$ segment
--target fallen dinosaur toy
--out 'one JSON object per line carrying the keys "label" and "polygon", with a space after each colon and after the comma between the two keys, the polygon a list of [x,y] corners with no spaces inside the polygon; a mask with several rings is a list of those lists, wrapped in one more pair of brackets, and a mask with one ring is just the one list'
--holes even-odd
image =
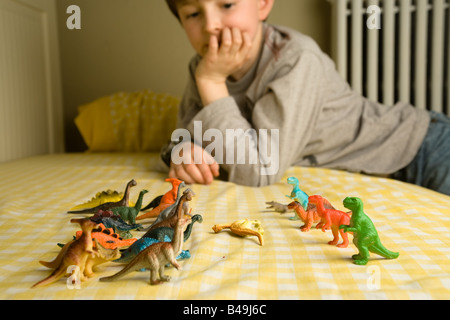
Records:
{"label": "fallen dinosaur toy", "polygon": [[388,259],[395,259],[399,257],[399,252],[393,252],[385,248],[382,244],[377,231],[372,221],[364,212],[363,203],[360,198],[352,197],[347,197],[343,202],[344,207],[352,211],[352,216],[349,224],[342,224],[339,228],[345,232],[353,232],[353,242],[359,252],[358,254],[351,256],[356,265],[366,265],[370,258],[370,252],[374,253]]}
{"label": "fallen dinosaur toy", "polygon": [[264,231],[261,225],[260,221],[256,220],[250,221],[247,219],[236,221],[230,224],[226,224],[214,225],[212,229],[216,234],[224,229],[230,229],[231,232],[235,234],[243,237],[248,236],[256,236],[258,239],[261,246],[263,246],[264,242],[263,237]]}

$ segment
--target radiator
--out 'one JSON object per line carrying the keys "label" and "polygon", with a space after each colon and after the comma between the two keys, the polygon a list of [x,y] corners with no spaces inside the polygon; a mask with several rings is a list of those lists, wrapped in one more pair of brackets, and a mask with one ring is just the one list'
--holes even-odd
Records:
{"label": "radiator", "polygon": [[329,0],[333,6],[333,37],[333,56],[340,74],[349,82],[353,89],[370,99],[391,105],[399,101],[409,103],[419,108],[443,112],[450,116],[450,0]]}

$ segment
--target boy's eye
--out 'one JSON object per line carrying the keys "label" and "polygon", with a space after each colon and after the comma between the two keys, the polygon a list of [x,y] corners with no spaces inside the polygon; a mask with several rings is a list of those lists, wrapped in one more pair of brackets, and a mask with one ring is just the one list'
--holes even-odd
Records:
{"label": "boy's eye", "polygon": [[192,12],[194,13],[187,14],[186,17],[187,19],[194,18],[198,16],[199,16],[199,12]]}
{"label": "boy's eye", "polygon": [[230,2],[228,3],[226,3],[222,5],[224,9],[228,9],[232,8],[235,4],[236,3]]}

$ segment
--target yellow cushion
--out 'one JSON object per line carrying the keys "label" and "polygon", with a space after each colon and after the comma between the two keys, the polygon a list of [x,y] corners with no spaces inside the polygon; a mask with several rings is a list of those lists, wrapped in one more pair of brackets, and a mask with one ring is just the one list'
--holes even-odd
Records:
{"label": "yellow cushion", "polygon": [[95,152],[158,152],[161,148],[170,138],[171,134],[176,127],[179,99],[169,95],[146,91],[130,93],[117,93],[111,96],[101,98],[91,103],[79,107],[79,114],[75,120],[77,126],[90,151]]}

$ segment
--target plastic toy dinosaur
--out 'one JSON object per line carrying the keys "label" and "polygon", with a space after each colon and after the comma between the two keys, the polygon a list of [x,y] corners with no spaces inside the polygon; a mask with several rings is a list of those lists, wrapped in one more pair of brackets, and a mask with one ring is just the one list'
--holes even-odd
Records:
{"label": "plastic toy dinosaur", "polygon": [[177,202],[178,192],[181,188],[185,186],[184,182],[180,180],[172,178],[169,178],[164,181],[171,182],[172,186],[172,189],[168,191],[165,195],[163,195],[158,206],[157,206],[150,211],[138,217],[135,219],[140,220],[150,218],[158,217],[161,212]]}
{"label": "plastic toy dinosaur", "polygon": [[[159,241],[163,241],[166,236],[168,236],[170,240],[171,239],[173,238],[174,230],[173,228],[169,227],[158,227],[160,228],[153,229],[147,232],[143,238],[146,237],[156,239]],[[201,215],[197,214],[191,217],[192,222],[189,224],[184,232],[184,241],[187,241],[191,235],[193,226],[195,222],[203,223],[203,219]]]}
{"label": "plastic toy dinosaur", "polygon": [[131,187],[136,186],[137,182],[133,179],[129,181],[125,189],[124,194],[122,199],[116,202],[107,202],[102,204],[95,207],[72,211],[68,211],[69,214],[74,214],[93,213],[97,212],[100,210],[109,210],[115,207],[125,207],[129,205],[129,195]]}
{"label": "plastic toy dinosaur", "polygon": [[243,237],[248,236],[254,236],[258,237],[259,242],[262,247],[264,243],[263,237],[264,231],[261,225],[260,221],[256,220],[250,221],[248,219],[236,221],[231,224],[214,225],[212,229],[216,234],[224,229],[230,229],[231,232],[235,234]]}
{"label": "plastic toy dinosaur", "polygon": [[[121,254],[118,248],[112,249],[108,249],[104,247],[99,243],[97,239],[93,238],[93,249],[95,253],[98,253],[93,257],[88,254],[83,273],[83,277],[90,278],[94,276],[94,268],[99,265],[120,258]],[[57,268],[60,263],[63,256],[60,254],[57,259],[51,262],[40,261],[41,264],[49,268],[53,269]],[[75,240],[75,239],[63,246],[61,251],[65,252]]]}
{"label": "plastic toy dinosaur", "polygon": [[[96,228],[92,230],[91,235],[93,240],[97,240],[104,248],[109,249],[123,248],[131,246],[137,239],[135,238],[124,239],[119,235],[111,228],[106,228],[101,222]],[[78,239],[83,235],[83,231],[77,231],[75,238]]]}
{"label": "plastic toy dinosaur", "polygon": [[129,225],[119,216],[114,214],[112,210],[104,211],[101,210],[97,213],[90,219],[99,224],[101,223],[107,228],[113,228],[115,232],[117,232],[123,239],[128,239],[133,237],[130,231],[133,230],[141,229],[143,225],[139,224]]}
{"label": "plastic toy dinosaur", "polygon": [[288,184],[293,185],[293,188],[290,195],[287,195],[287,197],[295,201],[297,201],[301,204],[305,211],[306,210],[307,210],[308,205],[309,197],[305,192],[300,189],[299,184],[299,180],[294,177],[290,177],[286,180]]}
{"label": "plastic toy dinosaur", "polygon": [[270,202],[266,202],[266,206],[267,205],[269,206],[265,208],[268,209],[273,209],[277,212],[281,213],[285,213],[289,211],[291,209],[287,207],[289,206],[273,201]]}
{"label": "plastic toy dinosaur", "polygon": [[359,252],[358,254],[351,256],[356,265],[366,265],[370,258],[370,252],[374,253],[388,259],[395,259],[399,257],[399,252],[393,252],[385,248],[382,244],[377,231],[372,221],[364,212],[363,203],[360,198],[352,197],[347,197],[343,202],[344,206],[352,211],[352,216],[349,224],[344,224],[339,227],[345,232],[353,232],[353,241]]}
{"label": "plastic toy dinosaur", "polygon": [[84,272],[84,276],[90,278],[94,276],[94,268],[101,264],[118,259],[121,255],[119,249],[120,248],[110,249],[106,248],[101,245],[95,237],[93,241],[94,243],[94,250],[98,254],[94,257],[88,256],[85,267]]}
{"label": "plastic toy dinosaur", "polygon": [[108,190],[103,191],[99,192],[87,202],[77,205],[69,210],[72,211],[77,211],[87,209],[91,209],[99,206],[107,202],[115,202],[119,201],[123,198],[124,194],[123,192],[119,192],[115,190],[108,189]]}
{"label": "plastic toy dinosaur", "polygon": [[186,189],[177,204],[176,209],[173,213],[172,215],[161,221],[159,223],[153,224],[143,236],[144,237],[149,237],[148,234],[154,229],[156,229],[160,227],[169,227],[174,228],[177,222],[183,215],[184,210],[182,209],[185,207],[184,203],[188,201],[191,201],[192,199],[195,195],[191,189]]}
{"label": "plastic toy dinosaur", "polygon": [[339,240],[339,233],[344,241],[336,247],[342,248],[346,248],[349,243],[347,234],[343,230],[339,230],[341,225],[348,225],[350,221],[350,216],[346,213],[342,211],[334,209],[325,208],[324,202],[327,200],[322,197],[318,195],[314,195],[309,197],[309,203],[313,204],[317,206],[317,211],[321,219],[320,223],[315,228],[321,228],[323,232],[331,228],[333,236],[333,240],[327,243],[331,245],[336,245]]}
{"label": "plastic toy dinosaur", "polygon": [[[162,211],[146,230],[150,230],[151,229],[156,225],[170,217],[174,216],[178,206],[179,200],[182,197],[179,197],[175,204],[172,205]],[[189,202],[187,201],[183,203],[182,207],[182,211],[184,215],[190,215],[190,212],[193,210],[189,208]]]}
{"label": "plastic toy dinosaur", "polygon": [[91,233],[93,229],[98,225],[89,219],[72,219],[70,223],[79,223],[83,231],[83,235],[78,239],[72,241],[62,248],[55,260],[51,262],[39,261],[43,265],[55,269],[51,275],[35,284],[31,287],[34,288],[41,287],[49,285],[57,281],[67,273],[68,266],[76,266],[80,268],[81,281],[85,281],[84,272],[87,259],[91,254],[93,259],[98,255],[93,248],[93,243]]}
{"label": "plastic toy dinosaur", "polygon": [[[134,259],[140,252],[144,250],[151,245],[155,243],[162,242],[171,242],[172,239],[165,235],[162,240],[151,238],[142,238],[138,240],[121,254],[120,258],[114,260],[114,262],[121,263],[128,263]],[[190,254],[189,250],[183,250],[176,258],[176,260],[181,260],[190,258]]]}
{"label": "plastic toy dinosaur", "polygon": [[[321,217],[318,212],[316,205],[309,201],[308,205],[308,209],[309,210],[305,211],[300,203],[296,201],[290,203],[287,207],[294,210],[302,222],[306,223],[302,226],[300,228],[302,232],[308,232],[311,228],[314,223],[318,223],[321,221]],[[335,209],[329,202],[327,199],[323,199],[323,204],[326,209]]]}
{"label": "plastic toy dinosaur", "polygon": [[[182,269],[181,265],[177,262],[176,257],[182,252],[183,238],[183,231],[186,224],[190,222],[189,219],[179,219],[176,224],[174,237],[171,242],[159,242],[151,245],[142,251],[128,264],[119,272],[109,277],[100,278],[100,281],[104,282],[108,282],[117,280],[131,272],[146,268],[146,269],[150,269],[150,285],[157,285],[161,283],[161,281],[170,281],[170,276],[164,275],[165,265],[169,263],[175,267],[178,271]],[[159,281],[158,278],[158,273],[159,275]]]}
{"label": "plastic toy dinosaur", "polygon": [[138,200],[137,201],[134,207],[130,207],[124,206],[112,208],[110,209],[115,215],[119,215],[124,221],[130,223],[131,225],[135,224],[137,215],[139,214],[142,204],[144,194],[148,193],[148,191],[146,190],[142,190],[139,194]]}

